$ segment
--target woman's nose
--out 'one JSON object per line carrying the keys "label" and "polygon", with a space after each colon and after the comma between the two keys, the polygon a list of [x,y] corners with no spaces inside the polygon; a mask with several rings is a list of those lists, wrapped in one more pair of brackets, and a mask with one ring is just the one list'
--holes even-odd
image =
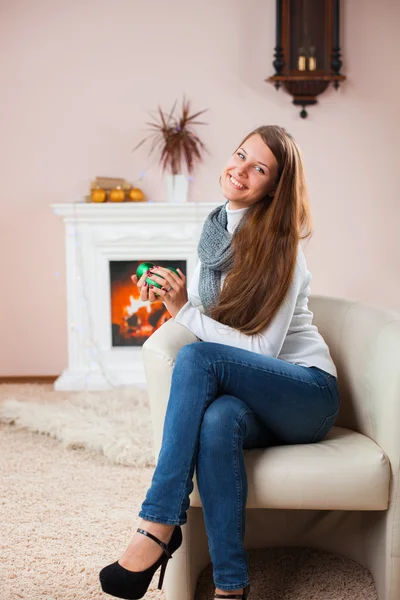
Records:
{"label": "woman's nose", "polygon": [[238,175],[242,176],[247,177],[247,170],[245,166],[243,165],[241,165],[238,170]]}

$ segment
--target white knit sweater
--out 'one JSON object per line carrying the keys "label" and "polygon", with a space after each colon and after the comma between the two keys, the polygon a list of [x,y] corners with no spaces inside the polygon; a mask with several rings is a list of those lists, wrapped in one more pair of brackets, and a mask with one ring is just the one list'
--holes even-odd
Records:
{"label": "white knit sweater", "polygon": [[[328,347],[316,326],[312,324],[313,314],[308,308],[308,298],[310,290],[311,273],[308,271],[303,251],[299,243],[297,259],[293,280],[284,301],[269,326],[258,334],[250,336],[210,318],[205,314],[198,291],[198,286],[201,264],[199,260],[188,286],[188,301],[181,309],[175,317],[175,321],[188,329],[202,341],[220,343],[274,357],[288,362],[306,366],[315,366],[337,377],[336,367],[332,360]],[[227,220],[227,230],[232,233],[248,207],[231,211],[226,204]],[[221,290],[227,274],[223,273],[221,277]]]}

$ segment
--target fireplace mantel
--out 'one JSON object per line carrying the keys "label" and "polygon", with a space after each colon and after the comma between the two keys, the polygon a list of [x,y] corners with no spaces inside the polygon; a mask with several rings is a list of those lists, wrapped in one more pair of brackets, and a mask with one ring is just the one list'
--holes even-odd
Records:
{"label": "fireplace mantel", "polygon": [[50,206],[56,214],[62,217],[66,223],[76,221],[90,223],[122,223],[126,221],[135,222],[139,220],[145,223],[149,223],[155,218],[162,223],[167,222],[172,223],[189,221],[196,224],[199,219],[203,221],[214,208],[227,201],[223,199],[217,203],[190,202],[178,204],[163,202],[157,202],[83,203],[72,203],[54,204]]}
{"label": "fireplace mantel", "polygon": [[68,366],[54,384],[56,390],[98,390],[127,385],[134,385],[145,388],[145,378],[141,355],[141,347],[113,347],[110,323],[110,288],[109,261],[160,259],[170,261],[187,260],[187,283],[191,277],[198,260],[197,247],[204,221],[212,210],[225,202],[222,198],[218,203],[198,203],[174,204],[159,202],[101,204],[81,203],[51,204],[54,213],[62,218],[65,224],[68,351]]}

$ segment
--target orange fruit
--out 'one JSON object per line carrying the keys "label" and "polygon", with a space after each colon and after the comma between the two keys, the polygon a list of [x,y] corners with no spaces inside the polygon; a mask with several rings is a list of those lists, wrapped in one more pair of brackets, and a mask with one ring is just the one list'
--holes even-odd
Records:
{"label": "orange fruit", "polygon": [[109,194],[109,198],[111,202],[121,202],[125,200],[125,191],[119,187],[115,187],[117,188],[112,189]]}
{"label": "orange fruit", "polygon": [[144,201],[144,194],[141,189],[137,188],[131,188],[128,194],[131,201],[136,202]]}
{"label": "orange fruit", "polygon": [[106,199],[106,193],[105,189],[97,188],[91,191],[91,201],[94,202],[104,202]]}

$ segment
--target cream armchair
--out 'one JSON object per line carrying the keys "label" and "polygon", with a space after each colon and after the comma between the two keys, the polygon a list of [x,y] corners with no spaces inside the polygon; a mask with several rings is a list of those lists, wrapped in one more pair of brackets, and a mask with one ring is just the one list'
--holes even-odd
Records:
{"label": "cream armchair", "polygon": [[[248,477],[245,547],[249,549],[276,546],[307,546],[346,556],[367,567],[375,580],[380,600],[400,600],[400,497],[399,474],[400,438],[400,313],[342,299],[311,295],[309,305],[314,314],[314,322],[327,342],[338,371],[338,382],[342,401],[340,414],[336,425],[321,443],[245,450],[245,461]],[[155,332],[142,347],[153,424],[154,456],[158,457],[174,362],[179,348],[198,339],[188,330],[171,319]],[[210,561],[201,505],[195,476],[187,522],[183,527],[183,543],[169,564],[164,585],[167,600],[193,600],[198,576]]]}

